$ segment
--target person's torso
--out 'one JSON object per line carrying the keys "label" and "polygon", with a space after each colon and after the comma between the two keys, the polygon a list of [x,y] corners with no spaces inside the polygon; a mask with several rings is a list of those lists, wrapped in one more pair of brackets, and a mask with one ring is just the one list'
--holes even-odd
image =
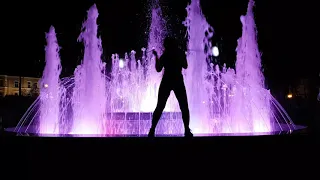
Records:
{"label": "person's torso", "polygon": [[182,65],[181,58],[178,53],[167,53],[163,54],[163,63],[162,61],[164,68],[164,76],[175,76],[179,77],[182,76]]}

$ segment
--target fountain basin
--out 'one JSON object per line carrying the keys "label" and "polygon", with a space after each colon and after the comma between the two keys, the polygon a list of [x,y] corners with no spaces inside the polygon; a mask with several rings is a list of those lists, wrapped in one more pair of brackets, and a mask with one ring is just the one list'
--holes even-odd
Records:
{"label": "fountain basin", "polygon": [[[113,120],[108,120],[108,124],[109,123],[119,127],[111,133],[99,134],[78,134],[66,133],[56,134],[38,133],[38,129],[37,126],[21,126],[17,133],[15,127],[9,128],[5,128],[5,132],[11,135],[20,136],[48,137],[146,137],[150,127],[151,123],[150,117],[152,117],[152,113],[132,113],[112,113],[116,115],[111,115],[109,116],[114,117]],[[290,128],[287,124],[281,124],[274,127],[278,127],[269,132],[239,132],[225,133],[221,132],[217,133],[193,133],[197,137],[225,136],[259,136],[274,135],[295,134],[300,133],[306,129],[306,126],[296,125],[294,130]],[[183,136],[183,133],[171,133],[165,128],[175,126],[183,130],[183,125],[181,117],[181,113],[164,113],[160,120],[158,125],[157,130],[156,136],[163,137],[179,137]],[[129,127],[130,131],[123,132],[126,128],[123,127]],[[171,118],[175,116],[175,119]]]}

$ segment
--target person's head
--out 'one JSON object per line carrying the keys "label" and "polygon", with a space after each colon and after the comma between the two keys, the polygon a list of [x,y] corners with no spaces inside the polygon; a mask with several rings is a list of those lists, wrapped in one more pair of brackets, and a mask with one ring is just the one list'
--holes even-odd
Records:
{"label": "person's head", "polygon": [[167,50],[173,50],[178,49],[178,44],[175,38],[171,37],[166,37],[164,41],[164,48]]}

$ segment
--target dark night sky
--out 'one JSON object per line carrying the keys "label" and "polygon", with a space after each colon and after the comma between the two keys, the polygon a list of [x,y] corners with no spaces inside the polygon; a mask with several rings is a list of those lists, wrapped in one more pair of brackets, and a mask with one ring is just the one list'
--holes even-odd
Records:
{"label": "dark night sky", "polygon": [[[144,45],[146,37],[144,33],[148,24],[146,18],[148,9],[146,5],[147,0],[94,0],[83,0],[73,4],[62,0],[48,1],[37,1],[11,1],[2,5],[4,12],[7,6],[10,13],[3,12],[2,19],[2,38],[5,42],[5,56],[1,60],[0,74],[9,74],[16,75],[20,72],[25,75],[35,75],[40,76],[44,63],[45,32],[49,30],[50,25],[55,26],[58,37],[59,44],[62,48],[61,53],[62,64],[65,74],[70,74],[82,58],[82,45],[76,41],[82,24],[86,17],[87,11],[95,2],[99,11],[99,31],[102,37],[105,59],[109,59],[111,53],[117,52],[121,53],[133,49],[137,51]],[[310,53],[298,53],[300,47],[305,51],[312,51],[310,46],[301,44],[300,41],[306,37],[303,31],[308,19],[302,20],[301,12],[302,6],[299,2],[270,0],[256,0],[256,6],[255,10],[260,50],[263,52],[263,62],[268,85],[273,86],[289,83],[296,78],[310,75],[319,69],[315,63],[315,59],[311,57]],[[229,65],[235,58],[236,43],[241,34],[240,15],[245,14],[248,0],[202,0],[203,11],[208,21],[214,28],[218,35],[223,38],[225,47],[224,52],[229,59]],[[173,23],[181,23],[186,13],[185,8],[188,2],[187,0],[160,0],[165,8],[164,12],[177,21],[169,21]]]}

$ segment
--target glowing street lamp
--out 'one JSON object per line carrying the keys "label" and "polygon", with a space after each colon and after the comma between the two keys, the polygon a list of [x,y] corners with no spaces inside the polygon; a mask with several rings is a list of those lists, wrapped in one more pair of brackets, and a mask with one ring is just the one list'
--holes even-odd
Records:
{"label": "glowing street lamp", "polygon": [[215,46],[212,48],[212,52],[213,56],[218,57],[219,55],[219,50],[217,46]]}
{"label": "glowing street lamp", "polygon": [[288,99],[291,99],[293,96],[290,92],[287,96]]}
{"label": "glowing street lamp", "polygon": [[124,66],[124,61],[125,60],[121,59],[119,61],[119,68],[123,68]]}

